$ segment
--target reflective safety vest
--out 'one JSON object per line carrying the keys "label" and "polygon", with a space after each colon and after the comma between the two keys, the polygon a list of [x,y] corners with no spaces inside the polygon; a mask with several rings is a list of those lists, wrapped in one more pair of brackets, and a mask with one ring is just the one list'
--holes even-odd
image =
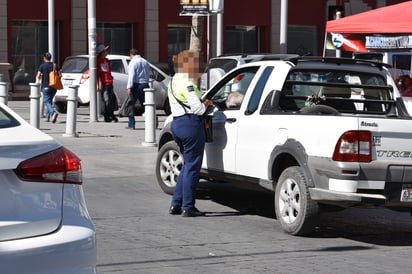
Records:
{"label": "reflective safety vest", "polygon": [[201,99],[202,94],[200,90],[198,88],[187,76],[187,74],[181,73],[176,73],[172,79],[169,84],[168,91],[168,96],[170,104],[178,104],[189,109],[190,109],[190,107],[186,105],[185,107],[185,103],[187,103],[187,98],[189,94],[189,92],[195,92],[199,99],[200,97]]}

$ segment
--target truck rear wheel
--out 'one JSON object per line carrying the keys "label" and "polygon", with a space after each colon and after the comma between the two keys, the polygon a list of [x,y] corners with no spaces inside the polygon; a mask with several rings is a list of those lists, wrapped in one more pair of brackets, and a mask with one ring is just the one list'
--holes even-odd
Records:
{"label": "truck rear wheel", "polygon": [[310,198],[309,190],[306,181],[306,179],[300,167],[294,166],[284,170],[280,176],[276,186],[275,199],[275,211],[278,221],[285,232],[292,235],[302,235],[311,233],[318,221],[319,209],[318,204]]}

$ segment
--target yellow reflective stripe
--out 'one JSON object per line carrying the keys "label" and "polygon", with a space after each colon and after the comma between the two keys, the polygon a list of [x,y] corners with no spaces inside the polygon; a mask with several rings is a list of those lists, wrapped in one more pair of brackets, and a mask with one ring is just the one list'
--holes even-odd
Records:
{"label": "yellow reflective stripe", "polygon": [[[187,102],[187,95],[189,91],[187,89],[188,86],[193,86],[194,90],[194,91],[200,99],[202,94],[198,87],[191,82],[187,80],[177,76],[175,80],[174,78],[168,88],[168,93],[169,101],[173,103],[177,103],[177,102],[176,98],[182,102],[185,103]],[[173,95],[172,93],[171,84],[173,84]]]}

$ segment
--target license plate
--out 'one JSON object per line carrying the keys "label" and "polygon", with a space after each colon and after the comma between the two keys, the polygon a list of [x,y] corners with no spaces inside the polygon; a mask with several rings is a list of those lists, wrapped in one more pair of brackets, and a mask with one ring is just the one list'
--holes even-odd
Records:
{"label": "license plate", "polygon": [[412,184],[402,185],[401,196],[400,201],[403,202],[412,202]]}
{"label": "license plate", "polygon": [[63,85],[72,85],[73,80],[63,80]]}

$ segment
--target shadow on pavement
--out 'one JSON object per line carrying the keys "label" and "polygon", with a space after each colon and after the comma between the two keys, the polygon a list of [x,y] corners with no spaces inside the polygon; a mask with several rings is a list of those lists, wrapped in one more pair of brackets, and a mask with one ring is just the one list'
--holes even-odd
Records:
{"label": "shadow on pavement", "polygon": [[[412,246],[412,218],[410,212],[399,212],[384,208],[349,208],[340,211],[322,212],[319,217],[320,221],[319,226],[315,228],[314,232],[306,236],[312,238],[344,238],[377,245],[394,246]],[[209,200],[233,209],[233,211],[219,212],[207,212],[207,217],[237,216],[246,215],[257,215],[267,218],[271,218],[275,221],[273,193],[267,191],[235,186],[229,183],[219,183],[201,182],[198,188],[197,199]]]}

